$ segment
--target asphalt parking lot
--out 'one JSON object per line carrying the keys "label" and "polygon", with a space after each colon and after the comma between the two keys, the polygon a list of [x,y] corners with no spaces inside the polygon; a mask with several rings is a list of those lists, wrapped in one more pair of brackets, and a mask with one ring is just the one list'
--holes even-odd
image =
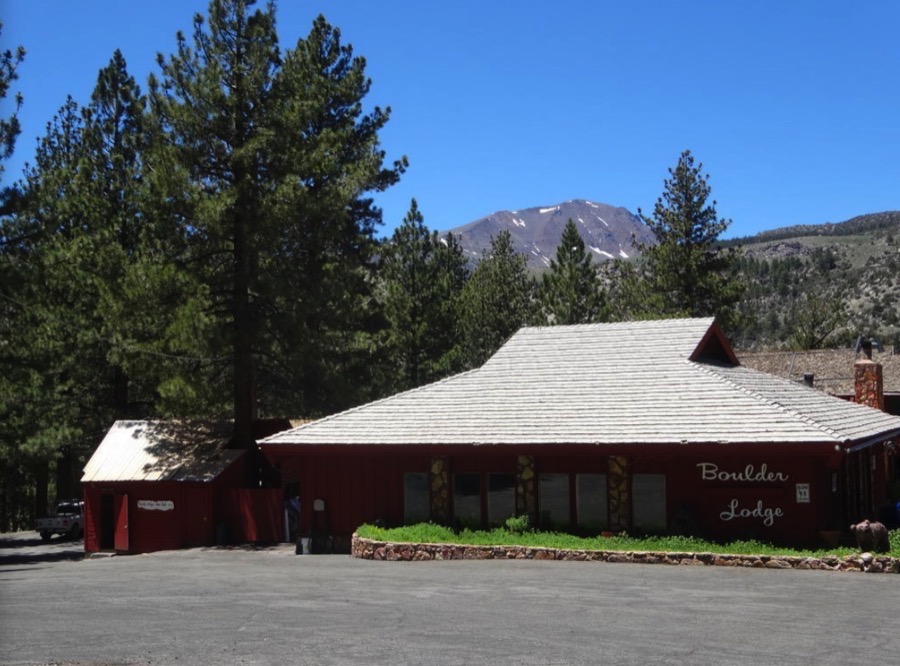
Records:
{"label": "asphalt parking lot", "polygon": [[895,663],[900,650],[900,575],[533,561],[367,562],[343,556],[295,555],[291,545],[265,550],[194,550],[72,561],[59,552],[77,555],[81,543],[22,544],[0,537],[0,664],[477,664],[800,664]]}

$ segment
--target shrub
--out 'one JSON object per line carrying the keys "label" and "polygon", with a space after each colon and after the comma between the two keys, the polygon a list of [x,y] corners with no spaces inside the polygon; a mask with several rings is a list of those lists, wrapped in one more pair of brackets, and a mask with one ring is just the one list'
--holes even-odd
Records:
{"label": "shrub", "polygon": [[531,524],[530,517],[526,514],[508,518],[505,523],[505,529],[512,534],[522,534],[533,531]]}

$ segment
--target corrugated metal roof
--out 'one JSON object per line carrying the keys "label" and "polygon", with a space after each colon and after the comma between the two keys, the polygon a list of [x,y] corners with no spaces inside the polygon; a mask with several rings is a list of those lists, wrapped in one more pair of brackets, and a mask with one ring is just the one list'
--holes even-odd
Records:
{"label": "corrugated metal roof", "polygon": [[244,451],[224,449],[232,434],[232,425],[228,423],[173,421],[117,421],[111,428],[85,467],[82,482],[141,481],[211,481],[239,457]]}
{"label": "corrugated metal roof", "polygon": [[900,418],[840,400],[774,376],[704,358],[699,347],[708,334],[717,330],[712,319],[667,320],[521,329],[483,367],[269,437],[260,444],[346,445],[463,444],[488,445],[567,444],[774,443],[847,443],[900,429]]}

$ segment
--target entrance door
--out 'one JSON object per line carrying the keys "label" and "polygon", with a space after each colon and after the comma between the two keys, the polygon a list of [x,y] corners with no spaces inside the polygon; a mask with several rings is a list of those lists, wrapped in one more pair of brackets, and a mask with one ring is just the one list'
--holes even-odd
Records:
{"label": "entrance door", "polygon": [[99,545],[100,550],[105,551],[113,550],[115,546],[115,496],[111,493],[103,493],[100,497]]}
{"label": "entrance door", "polygon": [[192,547],[213,545],[213,538],[209,488],[205,485],[196,487],[188,487],[184,489],[184,508],[181,512],[183,516],[184,534],[179,546]]}
{"label": "entrance door", "polygon": [[115,513],[116,517],[115,526],[115,550],[121,552],[129,552],[129,526],[128,503],[128,494],[115,495]]}

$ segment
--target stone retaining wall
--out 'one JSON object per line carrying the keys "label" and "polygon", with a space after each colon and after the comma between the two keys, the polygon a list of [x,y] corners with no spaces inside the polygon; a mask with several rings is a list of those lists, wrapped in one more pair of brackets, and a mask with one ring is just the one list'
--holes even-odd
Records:
{"label": "stone retaining wall", "polygon": [[708,553],[670,552],[634,552],[554,549],[516,546],[482,546],[443,544],[392,543],[364,539],[353,534],[351,550],[352,556],[361,559],[395,561],[521,559],[681,565],[751,567],[755,568],[845,571],[861,571],[871,573],[900,573],[900,559],[864,553],[858,556],[813,558],[809,557],[753,555],[727,555]]}

